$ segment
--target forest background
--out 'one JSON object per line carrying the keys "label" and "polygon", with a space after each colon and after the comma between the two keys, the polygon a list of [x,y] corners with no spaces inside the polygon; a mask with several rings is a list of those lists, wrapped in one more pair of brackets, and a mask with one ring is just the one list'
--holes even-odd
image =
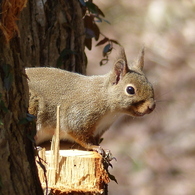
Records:
{"label": "forest background", "polygon": [[[118,162],[113,162],[114,169],[110,171],[118,179],[118,185],[113,182],[109,185],[109,194],[116,195],[120,194],[127,195],[191,195],[195,194],[195,118],[195,11],[195,1],[191,0],[136,0],[106,1],[100,0],[95,2],[105,14],[107,19],[111,25],[105,22],[99,24],[102,33],[109,37],[118,41],[124,46],[127,56],[129,62],[133,61],[144,44],[146,48],[145,55],[145,72],[154,87],[157,102],[157,106],[154,112],[142,118],[136,119],[129,117],[123,117],[114,124],[111,128],[104,136],[104,140],[102,146],[111,150]],[[88,75],[97,74],[103,74],[109,71],[112,67],[118,51],[116,45],[110,56],[110,62],[106,65],[100,67],[99,63],[102,58],[102,52],[103,46],[94,47],[97,42],[94,42],[94,46],[90,52],[86,50],[88,58],[88,67],[87,71]]]}

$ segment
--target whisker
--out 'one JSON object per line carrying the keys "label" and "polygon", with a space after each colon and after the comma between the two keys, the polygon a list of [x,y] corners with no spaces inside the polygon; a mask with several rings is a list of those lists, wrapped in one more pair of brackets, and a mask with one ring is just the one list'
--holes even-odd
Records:
{"label": "whisker", "polygon": [[167,103],[172,102],[172,99],[160,99],[155,101],[157,102],[155,103],[165,103],[163,102]]}
{"label": "whisker", "polygon": [[166,92],[165,92],[162,94],[158,94],[156,95],[156,99],[160,98],[158,97],[163,97],[169,94],[172,94],[175,90],[176,89],[171,89],[173,90],[170,90]]}

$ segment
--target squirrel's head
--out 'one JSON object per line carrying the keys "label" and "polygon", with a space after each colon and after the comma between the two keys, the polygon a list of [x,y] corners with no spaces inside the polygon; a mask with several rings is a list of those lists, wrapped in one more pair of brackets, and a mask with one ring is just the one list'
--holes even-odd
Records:
{"label": "squirrel's head", "polygon": [[155,106],[154,93],[153,88],[142,71],[144,64],[144,47],[140,53],[136,61],[129,66],[128,66],[124,50],[122,48],[120,58],[116,62],[113,70],[110,75],[109,86],[109,95],[111,99],[113,106],[119,111],[128,114],[132,116],[142,116],[150,113],[154,110]]}

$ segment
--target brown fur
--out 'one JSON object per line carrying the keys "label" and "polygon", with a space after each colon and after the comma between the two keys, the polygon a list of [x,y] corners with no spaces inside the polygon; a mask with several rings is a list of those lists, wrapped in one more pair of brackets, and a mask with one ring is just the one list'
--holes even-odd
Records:
{"label": "brown fur", "polygon": [[[155,104],[153,88],[142,71],[143,65],[144,52],[143,49],[137,61],[128,67],[124,51],[122,49],[122,54],[116,62],[112,71],[105,75],[97,76],[85,76],[54,68],[27,68],[26,73],[29,79],[30,97],[29,112],[37,116],[37,134],[35,139],[38,144],[51,138],[56,126],[56,110],[58,105],[60,105],[60,139],[65,139],[77,142],[86,149],[93,149],[97,147],[97,141],[113,122],[118,115],[122,113],[128,114],[132,116],[142,116],[153,111]],[[131,95],[126,92],[126,89],[129,85],[134,87],[136,93]]]}

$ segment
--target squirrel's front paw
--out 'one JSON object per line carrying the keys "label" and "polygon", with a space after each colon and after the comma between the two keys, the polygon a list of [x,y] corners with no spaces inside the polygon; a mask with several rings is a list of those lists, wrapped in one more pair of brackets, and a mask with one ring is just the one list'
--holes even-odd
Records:
{"label": "squirrel's front paw", "polygon": [[94,152],[95,151],[104,157],[106,153],[105,152],[104,150],[101,146],[93,145],[92,144],[91,148]]}
{"label": "squirrel's front paw", "polygon": [[98,152],[101,156],[102,154],[102,156],[105,162],[106,161],[110,166],[109,162],[113,160],[113,159],[116,160],[115,156],[114,158],[110,150],[104,150],[101,146],[93,145],[92,148],[92,150]]}

